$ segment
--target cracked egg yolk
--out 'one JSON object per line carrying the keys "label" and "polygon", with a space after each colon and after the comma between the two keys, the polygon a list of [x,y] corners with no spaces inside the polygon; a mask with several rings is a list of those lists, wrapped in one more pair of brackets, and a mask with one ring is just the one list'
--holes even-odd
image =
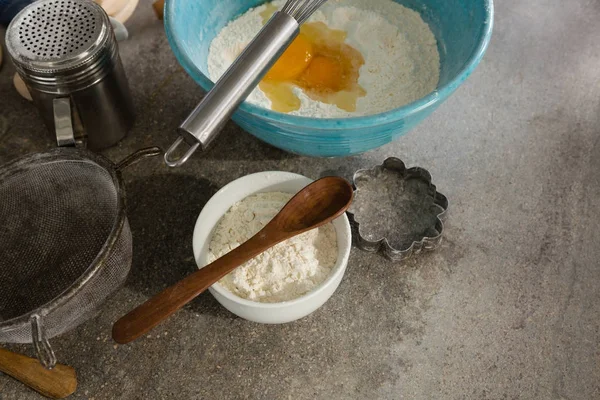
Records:
{"label": "cracked egg yolk", "polygon": [[[365,96],[366,92],[358,83],[359,71],[364,62],[362,54],[357,50],[345,43],[347,32],[331,29],[321,22],[306,23],[301,27],[299,35],[286,50],[265,76],[259,85],[260,88],[271,101],[273,110],[281,112],[291,112],[300,109],[301,103],[293,88],[299,88],[311,99],[329,104],[333,104],[343,110],[351,112],[356,111],[356,103],[359,97]],[[276,9],[272,6],[268,6],[262,15],[265,24]]]}

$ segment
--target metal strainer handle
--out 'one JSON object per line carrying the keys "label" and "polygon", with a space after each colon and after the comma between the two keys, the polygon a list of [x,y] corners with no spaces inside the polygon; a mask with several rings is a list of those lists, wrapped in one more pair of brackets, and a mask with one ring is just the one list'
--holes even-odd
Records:
{"label": "metal strainer handle", "polygon": [[55,367],[57,360],[55,354],[46,337],[41,317],[35,313],[31,318],[31,326],[33,342],[37,357],[40,362],[45,368],[50,370]]}
{"label": "metal strainer handle", "polygon": [[120,171],[126,168],[135,164],[145,158],[157,156],[163,154],[162,148],[154,146],[156,147],[150,147],[141,149],[135,152],[127,157],[121,161],[116,165],[116,170]]}

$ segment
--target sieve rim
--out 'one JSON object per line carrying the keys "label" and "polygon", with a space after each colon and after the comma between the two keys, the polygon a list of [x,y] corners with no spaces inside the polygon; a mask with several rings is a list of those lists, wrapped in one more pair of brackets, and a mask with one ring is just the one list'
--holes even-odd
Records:
{"label": "sieve rim", "polygon": [[[121,235],[126,221],[125,194],[125,186],[119,170],[116,164],[104,157],[85,149],[77,148],[57,148],[41,154],[29,154],[11,161],[0,167],[0,182],[9,176],[13,177],[37,167],[45,165],[51,162],[91,162],[108,172],[116,191],[117,201],[116,207],[117,211],[110,231],[102,247],[90,265],[71,284],[49,301],[36,308],[16,317],[0,322],[0,331],[8,332],[14,329],[19,329],[24,324],[29,324],[31,318],[35,315],[41,316],[43,322],[44,318],[52,313],[79,293],[93,277],[97,275],[105,265],[105,261],[112,252]],[[119,288],[115,287],[115,291]]]}

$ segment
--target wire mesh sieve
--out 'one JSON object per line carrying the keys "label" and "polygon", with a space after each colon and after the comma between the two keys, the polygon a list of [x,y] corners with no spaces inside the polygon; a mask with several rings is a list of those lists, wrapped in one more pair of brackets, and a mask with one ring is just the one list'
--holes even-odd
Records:
{"label": "wire mesh sieve", "polygon": [[47,340],[73,328],[94,315],[100,304],[124,282],[130,270],[132,254],[132,239],[125,211],[124,187],[119,171],[143,157],[161,154],[160,148],[142,149],[116,166],[106,159],[85,150],[70,148],[60,148],[47,153],[27,156],[0,168],[0,218],[3,222],[0,231],[0,342],[19,343],[33,343],[41,363],[51,369],[57,360]]}

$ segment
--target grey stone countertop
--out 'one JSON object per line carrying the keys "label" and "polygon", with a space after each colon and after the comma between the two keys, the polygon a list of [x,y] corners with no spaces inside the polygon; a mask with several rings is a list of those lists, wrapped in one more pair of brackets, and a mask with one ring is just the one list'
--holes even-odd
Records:
{"label": "grey stone countertop", "polygon": [[[95,317],[76,329],[52,340],[60,360],[78,371],[79,387],[73,399],[526,399],[587,400],[600,398],[600,46],[600,2],[587,0],[497,0],[495,29],[489,50],[477,70],[452,97],[421,125],[394,143],[359,156],[334,159],[313,159],[289,154],[264,144],[230,123],[211,150],[195,156],[180,169],[170,170],[156,157],[124,171],[134,246],[133,270],[127,282]],[[290,324],[272,326],[250,323],[227,312],[206,292],[147,336],[129,345],[115,345],[110,336],[111,324],[128,310],[195,269],[191,241],[195,221],[204,204],[218,188],[243,175],[264,170],[286,170],[315,178],[330,172],[350,177],[354,170],[379,163],[389,156],[398,156],[409,165],[428,168],[436,185],[451,201],[444,242],[440,249],[399,265],[353,248],[345,277],[334,296],[313,315]],[[115,161],[146,145],[168,147],[176,137],[175,129],[203,94],[178,64],[169,47],[161,24],[153,15],[149,0],[144,0],[127,24],[132,37],[121,45],[121,54],[132,87],[138,119],[130,136],[104,154]],[[0,162],[53,147],[34,108],[12,88],[13,66],[5,59],[0,75],[0,114],[8,121],[8,130],[0,134]],[[18,382],[0,374],[1,400],[41,398]],[[7,346],[30,355],[31,346]]]}

